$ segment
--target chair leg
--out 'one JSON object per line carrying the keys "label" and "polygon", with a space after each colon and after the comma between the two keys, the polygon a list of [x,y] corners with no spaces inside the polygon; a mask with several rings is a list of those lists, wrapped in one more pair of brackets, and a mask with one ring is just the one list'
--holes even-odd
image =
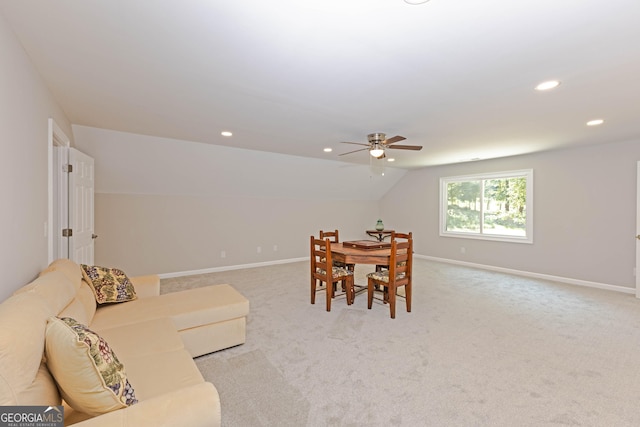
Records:
{"label": "chair leg", "polygon": [[374,284],[372,279],[370,277],[368,280],[368,287],[367,285],[368,290],[367,294],[368,298],[368,309],[371,309],[372,307],[373,298],[374,290]]}
{"label": "chair leg", "polygon": [[315,278],[311,278],[311,304],[315,304],[315,299],[317,286],[317,282]]}
{"label": "chair leg", "polygon": [[333,284],[331,283],[327,283],[326,290],[326,311],[328,311],[328,313],[331,309],[331,304],[333,291],[332,293]]}
{"label": "chair leg", "polygon": [[352,304],[354,300],[354,295],[353,276],[351,276],[342,282],[345,283],[345,287],[347,303],[348,305],[352,305]]}
{"label": "chair leg", "polygon": [[412,291],[412,286],[409,282],[405,287],[405,295],[407,312],[411,312]]}
{"label": "chair leg", "polygon": [[395,319],[396,297],[396,289],[395,285],[389,284],[388,291],[388,301],[390,308],[390,315],[392,319]]}
{"label": "chair leg", "polygon": [[352,276],[350,280],[351,280],[350,285],[351,283],[351,287],[352,305],[355,301],[355,276]]}

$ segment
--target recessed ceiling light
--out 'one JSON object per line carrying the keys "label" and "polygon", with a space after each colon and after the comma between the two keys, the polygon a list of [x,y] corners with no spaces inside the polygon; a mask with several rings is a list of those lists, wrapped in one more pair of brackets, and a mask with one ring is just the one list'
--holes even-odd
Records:
{"label": "recessed ceiling light", "polygon": [[553,89],[559,86],[560,82],[556,80],[549,80],[551,81],[546,81],[539,84],[535,87],[535,90],[542,91]]}
{"label": "recessed ceiling light", "polygon": [[604,120],[602,119],[593,119],[595,120],[591,120],[586,123],[587,126],[596,126],[600,125],[604,123]]}
{"label": "recessed ceiling light", "polygon": [[423,4],[429,1],[430,0],[404,0],[406,4],[415,5]]}
{"label": "recessed ceiling light", "polygon": [[325,147],[323,151],[329,153],[327,152],[332,152],[332,148],[328,147],[326,149]]}
{"label": "recessed ceiling light", "polygon": [[393,162],[396,160],[393,158],[388,158],[387,161],[389,162]]}
{"label": "recessed ceiling light", "polygon": [[222,131],[221,134],[222,136],[229,137],[233,135],[232,132],[228,131]]}

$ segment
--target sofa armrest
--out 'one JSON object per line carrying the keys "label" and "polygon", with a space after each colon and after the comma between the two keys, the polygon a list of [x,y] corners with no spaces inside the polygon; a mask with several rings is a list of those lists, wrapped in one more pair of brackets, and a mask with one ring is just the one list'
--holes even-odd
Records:
{"label": "sofa armrest", "polygon": [[96,417],[91,418],[73,425],[80,427],[160,427],[164,426],[209,427],[219,427],[221,423],[221,412],[219,395],[212,383],[205,382],[196,385],[180,389],[142,401],[127,408],[113,411]]}
{"label": "sofa armrest", "polygon": [[160,295],[160,279],[158,275],[148,275],[144,276],[129,277],[131,281],[135,289],[136,295],[140,298],[144,298],[156,296]]}

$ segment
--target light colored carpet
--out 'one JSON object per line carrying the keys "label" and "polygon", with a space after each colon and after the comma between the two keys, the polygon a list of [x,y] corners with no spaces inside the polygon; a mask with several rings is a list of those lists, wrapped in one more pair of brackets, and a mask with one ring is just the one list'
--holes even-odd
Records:
{"label": "light colored carpet", "polygon": [[[161,280],[162,292],[228,282],[251,301],[246,344],[195,359],[204,377],[216,385],[222,400],[222,426],[640,426],[640,301],[630,295],[415,259],[413,311],[407,314],[403,299],[399,298],[396,319],[390,319],[388,307],[377,301],[370,311],[366,306],[366,292],[357,296],[354,305],[348,307],[344,298],[335,298],[331,312],[325,312],[324,293],[319,293],[315,306],[309,303],[308,262],[304,262]],[[368,266],[356,266],[356,283],[364,283]]]}

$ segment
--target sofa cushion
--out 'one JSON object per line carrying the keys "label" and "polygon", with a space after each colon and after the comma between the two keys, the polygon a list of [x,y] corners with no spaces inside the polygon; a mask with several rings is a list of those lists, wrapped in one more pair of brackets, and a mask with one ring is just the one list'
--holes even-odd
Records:
{"label": "sofa cushion", "polygon": [[[170,319],[166,317],[144,321],[128,325],[100,330],[99,333],[109,344],[123,362],[129,357],[133,356],[138,357],[149,357],[153,358],[155,354],[180,350],[184,349],[184,345],[175,327]],[[127,373],[131,374],[131,369],[127,363]],[[139,345],[143,339],[144,345]],[[139,389],[136,383],[136,391]]]}
{"label": "sofa cushion", "polygon": [[134,300],[137,298],[133,285],[127,276],[122,270],[97,266],[91,266],[80,264],[83,276],[86,282],[91,285],[95,295],[96,300],[98,304],[126,302]]}
{"label": "sofa cushion", "polygon": [[[64,273],[57,271],[52,271],[46,274],[42,274],[30,283],[20,288],[13,293],[15,295],[27,292],[37,294],[45,300],[51,310],[56,314],[69,304],[76,295],[76,288]],[[44,322],[41,326],[44,328]]]}
{"label": "sofa cushion", "polygon": [[160,295],[160,279],[158,275],[153,274],[150,275],[131,277],[130,278],[136,292],[137,297],[140,298],[156,297],[156,296]]}
{"label": "sofa cushion", "polygon": [[[202,382],[196,385],[182,388],[177,388],[156,397],[142,400],[137,404],[125,410],[114,411],[91,420],[84,425],[105,427],[122,426],[134,427],[143,426],[185,426],[212,427],[221,425],[220,398],[218,392],[212,383]],[[65,427],[87,419],[83,414],[71,410],[70,414],[65,407]]]}
{"label": "sofa cushion", "polygon": [[76,294],[75,298],[61,311],[56,315],[59,317],[70,317],[82,324],[89,325],[93,319],[97,306],[94,294],[92,288],[83,280],[81,285]]}
{"label": "sofa cushion", "polygon": [[16,400],[21,405],[25,405],[29,406],[34,405],[38,406],[42,405],[51,406],[56,406],[61,405],[62,402],[60,394],[55,382],[50,373],[45,363],[46,362],[41,362],[40,367],[32,384],[24,390],[19,393]]}
{"label": "sofa cushion", "polygon": [[134,391],[129,382],[122,364],[106,342],[101,337],[73,319],[52,317],[47,322],[45,344],[45,352],[48,367],[59,386],[64,400],[76,410],[95,416],[137,403]]}
{"label": "sofa cushion", "polygon": [[18,405],[23,404],[19,399],[23,392],[31,386],[39,371],[44,351],[45,330],[48,318],[57,314],[48,302],[33,290],[12,296],[0,304],[0,405]]}
{"label": "sofa cushion", "polygon": [[226,284],[191,289],[184,291],[163,294],[156,298],[142,298],[123,304],[103,306],[96,311],[91,327],[98,330],[135,323],[143,320],[156,319],[162,317],[170,317],[179,331],[208,324],[247,316],[249,312],[249,301],[231,286]]}
{"label": "sofa cushion", "polygon": [[69,279],[76,289],[79,289],[82,279],[82,273],[80,268],[78,264],[71,260],[64,258],[59,259],[55,260],[45,269],[40,273],[40,277],[41,276],[53,271],[57,271],[62,273]]}
{"label": "sofa cushion", "polygon": [[126,363],[132,383],[136,384],[136,393],[141,401],[173,391],[205,382],[190,354],[183,349],[168,352],[157,353],[151,356],[123,356],[122,360]]}

